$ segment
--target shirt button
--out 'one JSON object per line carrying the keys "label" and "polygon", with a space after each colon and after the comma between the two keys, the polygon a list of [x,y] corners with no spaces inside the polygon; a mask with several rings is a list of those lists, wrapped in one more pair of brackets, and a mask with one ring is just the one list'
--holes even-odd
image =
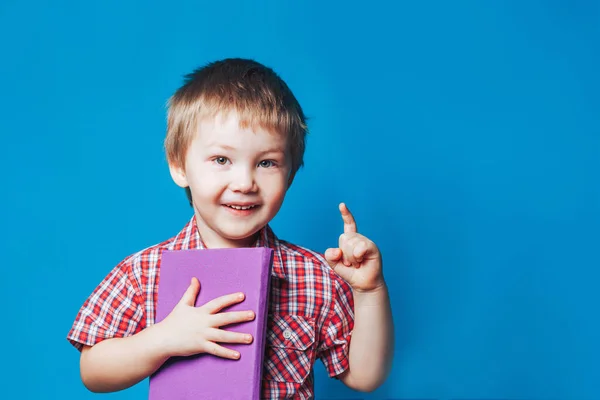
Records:
{"label": "shirt button", "polygon": [[285,330],[283,333],[283,335],[285,339],[289,339],[292,335],[292,334],[291,330]]}

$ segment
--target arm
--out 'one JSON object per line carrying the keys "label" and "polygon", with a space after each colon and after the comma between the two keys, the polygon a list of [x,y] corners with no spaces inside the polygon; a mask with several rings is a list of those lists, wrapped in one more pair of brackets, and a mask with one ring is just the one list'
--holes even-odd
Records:
{"label": "arm", "polygon": [[338,248],[328,249],[325,253],[325,258],[336,273],[352,287],[354,302],[354,325],[348,351],[349,368],[338,377],[346,386],[359,391],[373,391],[383,383],[390,371],[394,344],[394,328],[388,289],[383,277],[381,255],[376,245],[371,241],[358,233],[353,216],[345,205],[341,203],[340,210],[344,223],[344,233],[340,236]]}
{"label": "arm", "polygon": [[381,385],[389,374],[393,353],[394,338],[391,308],[388,295],[387,285],[383,284],[382,286],[370,292],[354,291],[355,314],[354,327],[349,347],[349,369],[338,378],[347,386],[358,391],[372,391]]}
{"label": "arm", "polygon": [[194,306],[200,285],[195,277],[178,304],[164,320],[128,337],[105,339],[92,347],[83,346],[80,362],[80,370],[83,383],[92,392],[112,392],[128,388],[151,375],[171,356],[187,356],[200,353],[208,353],[221,357],[232,359],[239,359],[239,354],[216,343],[251,343],[252,335],[218,329],[221,326],[248,321],[254,319],[254,313],[247,311],[226,312],[218,313],[224,308],[242,301],[244,297],[237,293],[219,297],[199,307]]}
{"label": "arm", "polygon": [[85,386],[92,392],[110,392],[122,390],[132,386],[154,373],[170,356],[164,351],[164,347],[161,343],[160,329],[158,325],[154,325],[132,336],[121,338],[107,339],[93,346],[83,346],[80,361],[80,368],[81,378]]}

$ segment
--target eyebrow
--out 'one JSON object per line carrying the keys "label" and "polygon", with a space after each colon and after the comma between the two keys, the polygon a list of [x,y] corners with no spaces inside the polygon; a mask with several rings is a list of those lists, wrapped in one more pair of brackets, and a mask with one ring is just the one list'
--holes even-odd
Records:
{"label": "eyebrow", "polygon": [[227,145],[214,143],[211,143],[206,146],[208,148],[218,148],[220,149],[232,151],[236,149],[235,148],[231,146]]}
{"label": "eyebrow", "polygon": [[279,153],[286,153],[285,149],[282,149],[278,147],[276,148],[274,148],[268,149],[264,151],[260,152],[260,154]]}
{"label": "eyebrow", "polygon": [[[228,151],[232,151],[237,150],[233,147],[225,144],[220,144],[215,143],[207,145],[207,148],[215,148],[224,150]],[[260,152],[261,155],[272,153],[281,153],[285,154],[286,150],[279,147],[273,147]]]}

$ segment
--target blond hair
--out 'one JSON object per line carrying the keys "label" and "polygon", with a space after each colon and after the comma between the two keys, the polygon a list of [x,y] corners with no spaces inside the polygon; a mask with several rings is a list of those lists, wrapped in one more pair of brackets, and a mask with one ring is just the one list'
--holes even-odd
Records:
{"label": "blond hair", "polygon": [[[232,58],[210,63],[185,76],[184,83],[168,101],[167,133],[164,145],[169,164],[183,168],[187,150],[198,128],[201,118],[214,116],[220,112],[235,111],[239,116],[241,128],[250,127],[254,128],[259,127],[274,132],[287,135],[291,161],[290,183],[298,170],[303,164],[303,157],[305,149],[305,138],[308,131],[305,116],[299,103],[285,82],[271,69],[253,60],[237,58]],[[185,189],[191,205],[191,194],[189,188]]]}

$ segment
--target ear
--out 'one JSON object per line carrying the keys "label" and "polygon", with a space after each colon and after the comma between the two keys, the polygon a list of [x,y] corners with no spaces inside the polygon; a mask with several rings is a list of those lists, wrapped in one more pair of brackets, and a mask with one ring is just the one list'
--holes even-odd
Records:
{"label": "ear", "polygon": [[173,164],[169,163],[169,168],[171,176],[174,182],[179,186],[183,188],[185,188],[189,186],[186,175],[184,167],[180,167]]}

